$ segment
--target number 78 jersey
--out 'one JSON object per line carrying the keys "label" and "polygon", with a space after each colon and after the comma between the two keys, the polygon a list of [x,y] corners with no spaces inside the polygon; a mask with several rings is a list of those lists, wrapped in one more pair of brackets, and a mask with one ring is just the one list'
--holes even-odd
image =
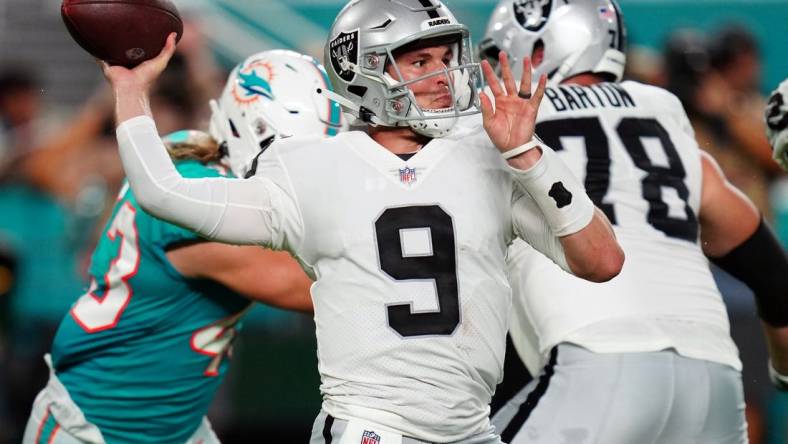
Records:
{"label": "number 78 jersey", "polygon": [[516,347],[526,362],[534,363],[533,349],[541,358],[559,342],[574,342],[596,352],[626,352],[649,351],[671,348],[688,357],[709,360],[740,368],[737,351],[730,337],[726,311],[700,246],[698,217],[702,187],[702,171],[699,148],[683,107],[675,96],[659,88],[628,81],[619,84],[605,83],[589,86],[563,85],[548,88],[540,109],[536,131],[541,139],[556,150],[561,158],[584,183],[588,194],[610,220],[626,256],[625,264],[619,276],[606,284],[591,284],[563,274],[533,251],[518,242],[510,251],[509,265],[515,300],[512,334]]}

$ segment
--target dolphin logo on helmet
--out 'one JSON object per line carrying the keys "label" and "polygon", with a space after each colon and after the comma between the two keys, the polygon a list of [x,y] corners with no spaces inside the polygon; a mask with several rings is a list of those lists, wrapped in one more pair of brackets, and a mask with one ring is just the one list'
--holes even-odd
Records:
{"label": "dolphin logo on helmet", "polygon": [[258,94],[272,100],[274,99],[270,84],[267,80],[261,77],[254,71],[248,75],[241,72],[238,74],[239,80],[239,85],[250,95]]}

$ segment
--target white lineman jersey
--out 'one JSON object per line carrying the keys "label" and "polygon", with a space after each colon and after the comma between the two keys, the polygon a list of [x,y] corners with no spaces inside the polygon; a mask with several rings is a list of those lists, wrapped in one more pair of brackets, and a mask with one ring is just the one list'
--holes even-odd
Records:
{"label": "white lineman jersey", "polygon": [[258,176],[273,178],[296,203],[298,213],[291,216],[285,243],[277,247],[294,251],[306,269],[317,278],[312,288],[324,411],[339,419],[359,418],[379,423],[406,436],[437,442],[454,441],[488,430],[489,400],[501,376],[512,294],[505,275],[506,250],[515,234],[540,225],[547,240],[561,256],[560,243],[547,230],[532,200],[515,186],[503,160],[480,128],[461,130],[452,137],[433,140],[407,161],[387,151],[362,132],[344,133],[317,145],[291,139],[276,143],[262,160]]}
{"label": "white lineman jersey", "polygon": [[629,81],[618,84],[607,83],[588,86],[563,85],[547,88],[538,118],[537,133],[585,184],[587,193],[610,220],[626,256],[622,272],[609,283],[595,284],[567,275],[522,242],[516,242],[510,249],[508,263],[514,298],[511,333],[516,348],[531,372],[537,371],[551,348],[562,342],[574,343],[596,352],[633,352],[672,349],[687,357],[718,362],[741,370],[738,352],[729,335],[729,325],[725,308],[700,245],[698,217],[701,195],[702,172],[699,149],[692,129],[681,104],[675,96],[662,89]]}

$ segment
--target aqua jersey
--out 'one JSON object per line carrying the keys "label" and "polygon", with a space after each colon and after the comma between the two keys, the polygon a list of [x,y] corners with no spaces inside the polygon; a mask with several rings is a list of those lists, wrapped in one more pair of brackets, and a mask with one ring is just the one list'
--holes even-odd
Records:
{"label": "aqua jersey", "polygon": [[[142,210],[128,187],[124,187],[93,255],[90,270],[90,288],[72,307],[61,323],[52,347],[53,362],[56,373],[88,420],[99,427],[107,443],[184,443],[199,426],[227,369],[227,353],[239,326],[238,321],[250,305],[248,300],[213,282],[185,278],[175,270],[166,257],[167,247],[202,241],[197,234],[155,218]],[[205,166],[195,161],[183,161],[175,164],[182,176],[191,178],[223,176],[218,167]]]}

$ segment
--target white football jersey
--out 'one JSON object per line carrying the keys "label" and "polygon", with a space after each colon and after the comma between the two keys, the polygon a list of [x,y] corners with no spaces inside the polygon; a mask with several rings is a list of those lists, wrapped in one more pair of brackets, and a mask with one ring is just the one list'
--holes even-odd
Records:
{"label": "white football jersey", "polygon": [[537,226],[551,247],[542,249],[563,255],[558,240],[548,232],[532,199],[515,186],[503,160],[481,128],[465,129],[448,138],[434,139],[407,161],[382,148],[363,132],[348,132],[314,145],[290,139],[275,143],[262,160],[257,176],[273,179],[297,204],[298,214],[290,215],[282,247],[293,251],[317,282],[312,286],[324,411],[338,418],[362,418],[391,428],[405,435],[436,442],[455,441],[487,430],[490,398],[501,377],[512,294],[505,273],[506,250],[514,235]]}
{"label": "white football jersey", "polygon": [[608,283],[594,284],[568,275],[527,245],[516,241],[509,250],[508,270],[514,293],[514,304],[511,332],[514,344],[531,372],[540,369],[549,350],[559,343],[570,342],[596,352],[637,352],[674,349],[683,356],[717,362],[741,369],[738,352],[729,334],[729,324],[725,308],[700,245],[698,217],[701,195],[702,172],[698,146],[683,107],[675,96],[662,89],[628,81],[618,84],[605,83],[587,87],[563,85],[547,89],[538,117],[537,133],[585,184],[587,193],[610,220],[626,256],[622,272]]}

